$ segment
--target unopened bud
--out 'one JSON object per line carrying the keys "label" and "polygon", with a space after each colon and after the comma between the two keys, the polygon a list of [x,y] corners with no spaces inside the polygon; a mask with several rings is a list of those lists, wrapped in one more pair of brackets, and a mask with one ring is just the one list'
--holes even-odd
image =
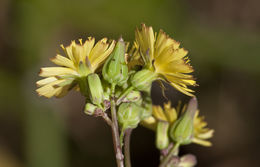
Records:
{"label": "unopened bud", "polygon": [[131,92],[127,94],[127,96],[121,101],[124,102],[135,102],[139,100],[140,100],[141,96],[141,93],[138,91],[131,91]]}
{"label": "unopened bud", "polygon": [[178,143],[182,145],[191,143],[193,135],[194,127],[193,122],[194,118],[197,108],[197,102],[196,98],[192,98],[189,102],[187,109],[183,115],[174,123],[170,130],[170,135],[173,140]]}
{"label": "unopened bud", "polygon": [[113,51],[105,63],[102,70],[102,74],[105,80],[112,84],[113,83],[121,86],[122,85],[127,81],[128,77],[128,67],[125,61],[125,44],[122,38],[120,38],[117,43]]}
{"label": "unopened bud", "polygon": [[95,111],[98,107],[90,103],[87,103],[85,106],[84,112],[88,115],[92,115],[96,112]]}
{"label": "unopened bud", "polygon": [[165,121],[160,121],[157,123],[156,136],[156,147],[161,150],[167,148],[169,144],[169,139],[168,135],[169,123]]}
{"label": "unopened bud", "polygon": [[94,73],[87,75],[87,78],[88,84],[90,95],[90,99],[93,104],[100,105],[103,101],[103,89],[100,79],[98,75]]}
{"label": "unopened bud", "polygon": [[196,157],[195,156],[191,154],[189,154],[182,156],[180,159],[180,161],[178,165],[182,167],[194,167],[197,163]]}
{"label": "unopened bud", "polygon": [[132,86],[139,90],[145,90],[150,87],[152,83],[156,78],[156,73],[155,73],[151,71],[146,69],[142,69],[144,70],[139,71],[132,76],[131,78],[131,82]]}
{"label": "unopened bud", "polygon": [[135,128],[136,128],[138,124],[140,121],[140,107],[133,103],[122,103],[119,107],[117,115],[118,115],[118,121],[122,129]]}

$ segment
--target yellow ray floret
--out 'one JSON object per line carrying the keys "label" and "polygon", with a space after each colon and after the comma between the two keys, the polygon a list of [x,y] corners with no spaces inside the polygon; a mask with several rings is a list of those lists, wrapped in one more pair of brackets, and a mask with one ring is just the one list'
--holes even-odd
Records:
{"label": "yellow ray floret", "polygon": [[37,86],[39,87],[36,91],[40,96],[44,96],[48,98],[53,97],[51,96],[61,97],[67,94],[67,93],[71,88],[76,87],[78,90],[78,84],[77,82],[79,78],[86,77],[88,74],[93,73],[103,64],[106,59],[110,54],[112,52],[115,45],[115,41],[108,42],[108,38],[103,38],[95,44],[95,38],[89,37],[83,44],[82,39],[79,39],[79,44],[74,41],[72,41],[70,45],[66,47],[61,45],[62,50],[63,50],[65,55],[58,54],[50,60],[55,64],[59,66],[55,67],[47,67],[41,68],[39,76],[47,78],[37,81]]}
{"label": "yellow ray floret", "polygon": [[[153,106],[153,111],[152,116],[151,116],[146,119],[142,121],[142,125],[146,127],[155,131],[156,131],[156,126],[159,120],[160,121],[165,121],[172,125],[174,124],[180,114],[186,110],[186,106],[187,105],[183,106],[182,111],[180,111],[181,109],[182,108],[178,107],[176,109],[171,107],[171,103],[169,102],[166,104],[164,104],[164,109],[160,106]],[[197,110],[194,119],[194,132],[192,140],[193,143],[199,144],[203,146],[210,146],[213,144],[207,140],[213,137],[214,130],[212,129],[206,128],[207,124],[204,120],[204,116],[199,116],[199,110]]]}
{"label": "yellow ray floret", "polygon": [[180,43],[171,38],[164,32],[161,29],[158,34],[153,32],[152,27],[148,27],[142,24],[141,28],[136,30],[135,34],[136,38],[134,47],[140,52],[134,52],[133,59],[137,57],[142,59],[144,67],[149,69],[154,72],[158,74],[158,78],[167,82],[175,88],[186,95],[193,96],[191,92],[194,91],[186,86],[195,86],[196,84],[193,77],[190,73],[193,72],[193,67],[189,64],[189,60],[187,56],[188,52],[184,48],[180,48]]}

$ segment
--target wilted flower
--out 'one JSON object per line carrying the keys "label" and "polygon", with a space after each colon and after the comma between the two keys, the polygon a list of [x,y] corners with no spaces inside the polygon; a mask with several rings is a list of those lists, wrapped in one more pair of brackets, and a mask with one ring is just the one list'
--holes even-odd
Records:
{"label": "wilted flower", "polygon": [[[188,52],[184,48],[180,48],[180,43],[175,41],[171,38],[164,32],[161,29],[158,34],[153,32],[152,27],[148,27],[142,24],[141,29],[136,29],[135,36],[136,40],[133,46],[140,52],[133,52],[133,58],[138,65],[142,61],[143,66],[156,74],[158,79],[165,81],[171,84],[175,88],[186,95],[193,96],[190,92],[194,92],[186,86],[195,86],[196,84],[192,75],[188,74],[193,72],[193,68],[190,66],[189,62],[190,60],[186,56]],[[136,61],[137,57],[141,61]]]}
{"label": "wilted flower", "polygon": [[[171,126],[173,125],[181,114],[182,113],[186,111],[186,105],[182,106],[182,111],[180,107],[174,108],[171,107],[171,103],[169,102],[166,104],[164,104],[164,110],[162,107],[158,106],[153,106],[153,112],[152,116],[142,121],[142,125],[155,131],[158,121],[165,121],[169,122]],[[197,110],[193,121],[194,127],[192,142],[198,144],[205,146],[212,146],[211,142],[207,141],[207,139],[209,139],[213,136],[214,130],[212,129],[206,128],[207,124],[204,120],[204,116],[199,116],[199,110]]]}
{"label": "wilted flower", "polygon": [[57,54],[54,58],[50,60],[57,65],[62,67],[49,67],[41,68],[39,76],[47,78],[37,81],[37,86],[41,87],[36,90],[40,96],[44,96],[48,98],[53,97],[51,96],[61,97],[65,96],[70,89],[75,88],[79,90],[80,85],[83,77],[84,79],[88,74],[93,73],[101,66],[113,50],[115,43],[114,41],[108,42],[107,38],[104,38],[95,44],[95,38],[89,37],[83,44],[81,39],[79,39],[79,45],[73,40],[70,45],[65,48],[62,44],[61,47],[66,55],[64,56]]}

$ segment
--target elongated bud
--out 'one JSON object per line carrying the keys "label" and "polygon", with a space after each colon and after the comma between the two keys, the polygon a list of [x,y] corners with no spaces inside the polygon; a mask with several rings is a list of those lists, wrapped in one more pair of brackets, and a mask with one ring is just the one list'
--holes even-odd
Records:
{"label": "elongated bud", "polygon": [[129,93],[128,94],[122,101],[123,102],[135,102],[141,99],[141,93],[138,91],[132,91]]}
{"label": "elongated bud", "polygon": [[117,43],[113,51],[105,63],[102,70],[102,74],[105,80],[112,84],[113,83],[121,86],[122,85],[127,81],[128,77],[128,67],[125,61],[125,44],[122,38],[120,38]]}
{"label": "elongated bud", "polygon": [[139,90],[145,90],[150,87],[152,83],[156,78],[156,73],[153,72],[149,70],[145,69],[144,69],[140,71],[139,71],[132,76],[134,77],[131,77],[131,82],[132,86]]}
{"label": "elongated bud", "polygon": [[183,115],[174,123],[170,130],[170,135],[173,140],[178,143],[182,145],[191,143],[192,140],[194,127],[193,122],[194,118],[197,108],[197,101],[195,97],[189,101],[189,103],[187,109]]}
{"label": "elongated bud", "polygon": [[90,103],[87,103],[85,106],[84,112],[88,115],[93,115],[98,107]]}
{"label": "elongated bud", "polygon": [[194,167],[197,163],[196,157],[195,156],[191,154],[189,154],[182,156],[180,159],[180,161],[178,165],[182,167]]}
{"label": "elongated bud", "polygon": [[165,121],[160,121],[157,123],[156,136],[156,147],[161,150],[167,148],[169,144],[169,139],[168,135],[169,123]]}
{"label": "elongated bud", "polygon": [[122,103],[119,107],[117,115],[118,115],[118,121],[122,129],[135,128],[136,128],[138,124],[140,121],[140,107],[133,103]]}
{"label": "elongated bud", "polygon": [[100,105],[103,101],[103,89],[100,79],[98,75],[94,73],[87,75],[88,86],[90,95],[90,99],[93,104]]}

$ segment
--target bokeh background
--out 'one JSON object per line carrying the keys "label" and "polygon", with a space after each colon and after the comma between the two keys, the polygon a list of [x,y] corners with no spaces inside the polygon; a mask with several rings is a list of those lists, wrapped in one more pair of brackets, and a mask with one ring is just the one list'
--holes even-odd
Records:
{"label": "bokeh background", "polygon": [[[37,75],[40,67],[52,65],[48,59],[54,56],[61,43],[68,45],[71,40],[94,35],[98,40],[105,36],[116,39],[121,35],[128,41],[134,40],[134,28],[142,23],[153,26],[156,31],[161,28],[182,44],[189,52],[191,63],[196,70],[194,74],[200,86],[195,88],[198,97],[201,114],[205,115],[210,127],[216,130],[213,140],[213,147],[207,148],[195,145],[184,146],[181,153],[192,153],[198,156],[198,167],[232,167],[259,166],[260,144],[259,124],[260,72],[260,14],[259,10],[260,2],[256,0],[152,0],[147,1],[137,0],[126,1],[114,0],[0,0],[0,144],[0,167],[58,167],[115,166],[110,128],[100,119],[87,116],[83,113],[84,100],[78,93],[72,92],[63,99],[47,99],[38,97],[35,91],[36,87],[35,82],[39,79]],[[134,167],[143,166],[157,167],[159,154],[154,145],[154,133],[139,126],[133,133],[131,146],[132,152],[132,162]],[[188,101],[189,97],[183,95],[168,86],[167,96],[175,106],[179,100]],[[154,84],[152,95],[154,104],[161,104],[167,101],[162,95],[158,85]]]}

